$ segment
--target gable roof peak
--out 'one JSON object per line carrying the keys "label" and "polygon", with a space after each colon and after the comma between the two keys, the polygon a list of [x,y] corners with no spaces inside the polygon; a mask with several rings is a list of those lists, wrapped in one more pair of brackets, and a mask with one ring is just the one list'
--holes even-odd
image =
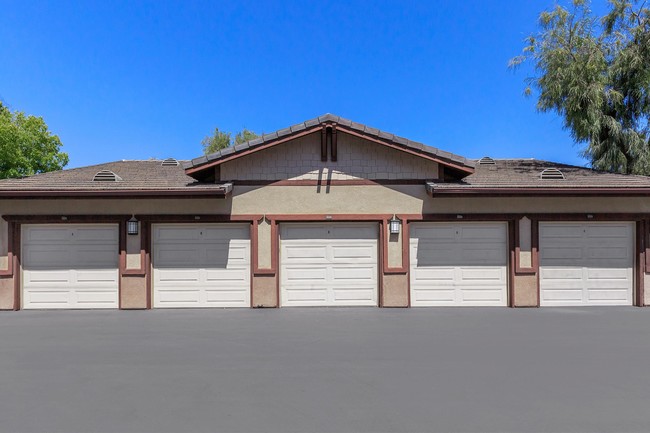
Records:
{"label": "gable roof peak", "polygon": [[447,166],[462,177],[473,172],[475,163],[464,157],[402,137],[393,134],[388,132],[346,119],[331,113],[326,113],[322,115],[259,137],[240,144],[222,149],[216,152],[193,159],[184,165],[187,174],[191,176],[197,173],[217,165],[227,160],[233,159],[255,151],[287,141],[293,136],[297,137],[315,132],[325,124],[335,123],[340,131],[356,135],[399,150],[408,152],[428,158]]}

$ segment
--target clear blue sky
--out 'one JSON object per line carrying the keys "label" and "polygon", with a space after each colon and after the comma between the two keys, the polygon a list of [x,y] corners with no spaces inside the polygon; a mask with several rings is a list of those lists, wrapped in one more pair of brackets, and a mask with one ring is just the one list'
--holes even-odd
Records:
{"label": "clear blue sky", "polygon": [[523,97],[524,79],[531,72],[525,68],[515,72],[507,69],[508,59],[520,53],[525,36],[536,30],[537,14],[553,6],[553,0],[379,1],[175,1],[0,1],[0,98],[12,108],[44,117],[51,130],[60,137],[74,167],[122,159],[175,158],[187,159],[201,155],[200,141],[216,127],[233,131],[246,127],[257,132],[270,132],[329,112],[468,157],[531,157],[581,165],[586,164],[558,116],[536,113],[534,98]]}

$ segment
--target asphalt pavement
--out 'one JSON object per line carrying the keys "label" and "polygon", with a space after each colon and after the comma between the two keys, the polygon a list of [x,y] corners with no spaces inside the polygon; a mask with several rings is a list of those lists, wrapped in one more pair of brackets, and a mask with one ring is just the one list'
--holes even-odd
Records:
{"label": "asphalt pavement", "polygon": [[650,308],[544,308],[538,309],[468,308],[379,309],[375,308],[303,308],[271,310],[39,311],[0,312],[0,432],[156,432],[481,432],[650,432]]}

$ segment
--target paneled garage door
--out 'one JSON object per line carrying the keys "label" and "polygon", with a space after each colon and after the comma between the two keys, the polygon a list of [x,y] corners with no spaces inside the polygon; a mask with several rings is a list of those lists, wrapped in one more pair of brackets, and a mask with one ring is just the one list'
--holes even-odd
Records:
{"label": "paneled garage door", "polygon": [[378,306],[378,225],[361,223],[298,223],[281,225],[281,306]]}
{"label": "paneled garage door", "polygon": [[633,271],[634,223],[591,222],[587,223],[567,222],[540,222],[539,228],[540,250],[540,305],[545,306],[598,305],[632,305],[633,281]]}
{"label": "paneled garage door", "polygon": [[467,223],[411,223],[410,228],[410,264],[411,306],[507,306],[507,223],[469,222]]}
{"label": "paneled garage door", "polygon": [[154,224],[153,229],[153,306],[157,308],[208,307],[250,307],[250,225],[234,224]]}
{"label": "paneled garage door", "polygon": [[119,255],[118,224],[101,224],[59,224],[57,225],[24,225],[22,233],[22,260],[23,274],[22,309],[77,309],[118,308],[118,267]]}

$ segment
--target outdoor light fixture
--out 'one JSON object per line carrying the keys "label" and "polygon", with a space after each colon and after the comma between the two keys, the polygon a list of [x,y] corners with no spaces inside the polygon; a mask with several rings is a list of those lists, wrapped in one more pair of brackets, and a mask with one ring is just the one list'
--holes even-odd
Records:
{"label": "outdoor light fixture", "polygon": [[133,216],[128,220],[126,224],[127,232],[128,235],[138,235],[139,229],[139,223],[137,219]]}
{"label": "outdoor light fixture", "polygon": [[390,234],[399,234],[400,230],[401,222],[400,218],[399,220],[394,214],[393,219],[389,220],[389,224]]}

